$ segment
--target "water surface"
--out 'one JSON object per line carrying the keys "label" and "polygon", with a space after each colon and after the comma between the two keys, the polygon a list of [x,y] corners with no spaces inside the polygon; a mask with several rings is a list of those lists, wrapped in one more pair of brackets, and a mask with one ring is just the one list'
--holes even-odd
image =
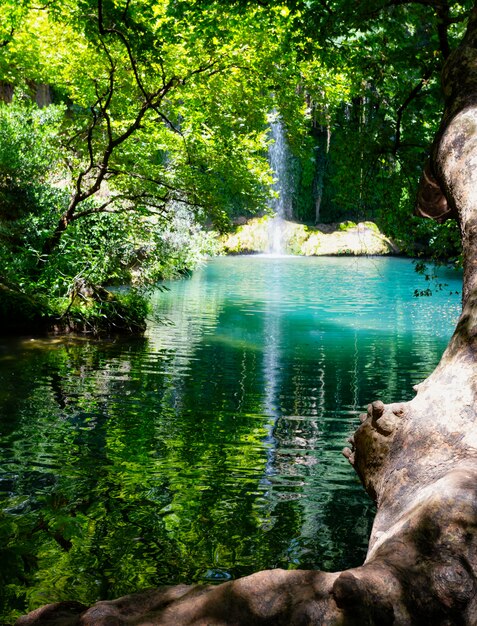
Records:
{"label": "water surface", "polygon": [[412,398],[412,386],[427,376],[438,362],[459,313],[460,276],[441,269],[439,282],[449,285],[431,297],[416,298],[413,291],[428,287],[408,260],[380,258],[290,258],[236,257],[212,260],[189,278],[168,284],[169,291],[154,294],[155,316],[144,339],[97,342],[85,340],[0,340],[0,618],[9,624],[15,614],[55,600],[72,599],[87,603],[162,584],[198,581],[221,581],[270,567],[341,569],[362,563],[374,509],[340,450],[359,422],[358,415],[370,400],[397,401]]}

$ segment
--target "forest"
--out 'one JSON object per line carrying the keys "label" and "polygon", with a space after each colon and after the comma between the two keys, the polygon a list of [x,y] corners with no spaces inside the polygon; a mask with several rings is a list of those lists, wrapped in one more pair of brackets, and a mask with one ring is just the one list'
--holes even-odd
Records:
{"label": "forest", "polygon": [[[443,109],[439,76],[444,62],[463,34],[470,3],[440,1],[292,2],[172,2],[54,1],[43,3],[3,1],[1,6],[0,107],[0,209],[2,316],[4,326],[97,330],[142,330],[147,312],[147,288],[162,279],[191,270],[203,256],[221,252],[217,234],[233,229],[235,220],[269,212],[274,176],[267,159],[270,119],[280,118],[289,147],[290,217],[305,224],[374,220],[384,234],[398,241],[401,252],[460,263],[459,233],[454,220],[439,224],[413,216],[417,184]],[[131,284],[128,294],[112,296],[104,287]]]}
{"label": "forest", "polygon": [[[477,621],[476,501],[477,167],[477,3],[451,0],[3,0],[0,7],[0,310],[3,329],[0,345],[1,511],[0,620],[20,626],[183,625],[475,625]],[[271,221],[281,190],[271,154],[280,141],[286,142],[287,218],[309,235],[320,229],[374,228],[403,258],[292,261],[226,257],[225,238],[253,220]],[[462,312],[457,311],[454,267],[463,273]],[[435,309],[416,296],[447,291]],[[412,296],[413,275],[411,258],[421,277]]]}

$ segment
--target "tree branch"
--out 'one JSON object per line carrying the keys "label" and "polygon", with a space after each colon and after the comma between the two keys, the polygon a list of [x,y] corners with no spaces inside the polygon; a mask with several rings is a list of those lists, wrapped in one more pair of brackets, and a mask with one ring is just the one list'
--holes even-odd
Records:
{"label": "tree branch", "polygon": [[11,41],[11,37],[12,38],[15,31],[14,27],[12,27],[9,34],[9,38],[4,39],[0,44],[0,48],[6,47]]}
{"label": "tree branch", "polygon": [[147,182],[152,183],[160,187],[164,187],[169,190],[179,192],[185,192],[185,190],[178,188],[167,183],[162,180],[142,175],[134,172],[126,171],[121,170],[117,168],[109,168],[108,173],[115,175],[126,176]]}
{"label": "tree branch", "polygon": [[415,85],[397,111],[395,134],[395,138],[393,150],[395,156],[401,145],[401,128],[403,115],[406,109],[417,96],[428,82],[433,72],[433,68],[427,67],[423,76],[417,85]]}
{"label": "tree branch", "polygon": [[[145,192],[136,195],[130,194],[119,194],[110,198],[102,204],[96,207],[92,207],[83,211],[75,213],[71,221],[75,221],[91,215],[102,213],[117,213],[117,214],[136,210],[137,206],[133,205],[127,206],[124,205],[113,210],[108,210],[108,208],[116,202],[123,201],[129,201],[135,203],[142,200],[146,204],[145,208],[150,207],[163,210],[166,206],[169,198],[168,193],[160,199]],[[158,199],[163,202],[161,204],[157,204]],[[151,212],[151,214],[158,214],[155,212]]]}
{"label": "tree branch", "polygon": [[45,10],[47,9],[55,3],[55,0],[51,0],[42,6],[32,6],[31,8],[34,10]]}
{"label": "tree branch", "polygon": [[390,0],[385,7],[406,5],[413,4],[418,4],[433,8],[437,21],[437,32],[440,50],[444,59],[447,59],[450,54],[451,50],[448,37],[448,29],[451,24],[462,22],[468,18],[470,12],[466,11],[463,15],[455,17],[451,17],[450,12],[450,8],[448,0]]}
{"label": "tree branch", "polygon": [[[132,136],[140,127],[146,114],[152,110],[175,132],[181,135],[185,141],[183,134],[158,107],[171,89],[178,85],[185,85],[188,80],[195,75],[208,73],[209,76],[224,70],[224,67],[219,65],[221,59],[214,59],[192,70],[183,78],[173,76],[167,81],[162,59],[159,60],[162,72],[162,86],[151,93],[147,90],[142,82],[130,42],[124,33],[116,28],[107,28],[104,23],[104,11],[103,0],[97,0],[97,12],[98,28],[102,47],[107,57],[110,66],[108,87],[103,95],[96,91],[97,100],[90,109],[91,120],[86,131],[86,139],[89,161],[87,166],[77,176],[75,189],[67,209],[59,221],[54,232],[44,245],[42,255],[48,255],[55,248],[69,224],[80,216],[84,215],[85,211],[77,213],[78,206],[84,201],[97,193],[109,174],[113,173],[109,166],[110,161],[115,150]],[[125,47],[134,79],[143,99],[132,121],[118,135],[114,136],[109,110],[115,89],[115,64],[104,37],[108,34],[117,36]],[[95,132],[102,120],[106,123],[107,140],[103,146],[95,150]],[[89,181],[85,189],[84,184],[88,176],[94,172],[94,176]],[[86,209],[87,213],[101,211]],[[95,110],[99,107],[99,113]],[[99,150],[100,154],[95,155]],[[161,182],[163,186],[168,186]]]}
{"label": "tree branch", "polygon": [[437,27],[438,36],[439,40],[440,48],[444,59],[447,59],[451,51],[448,36],[448,32],[450,13],[450,9],[447,1],[441,5],[436,5],[436,9],[435,9],[438,22]]}
{"label": "tree branch", "polygon": [[131,0],[126,0],[126,4],[123,13],[123,20],[126,21],[127,19],[127,14],[129,9],[130,1]]}
{"label": "tree branch", "polygon": [[103,0],[98,0],[98,24],[100,35],[104,36],[106,33],[118,35],[126,49],[136,82],[142,94],[146,101],[149,101],[150,96],[146,91],[139,76],[137,65],[132,52],[130,44],[126,36],[118,28],[105,28],[103,20]]}

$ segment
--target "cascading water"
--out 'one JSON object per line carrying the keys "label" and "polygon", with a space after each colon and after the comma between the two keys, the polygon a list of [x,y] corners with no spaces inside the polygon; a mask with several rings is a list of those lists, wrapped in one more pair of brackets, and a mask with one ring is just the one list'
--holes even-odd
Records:
{"label": "cascading water", "polygon": [[291,206],[290,179],[288,169],[288,146],[285,135],[283,124],[278,114],[274,112],[270,119],[270,134],[273,141],[269,144],[268,153],[270,166],[274,173],[275,181],[273,188],[278,195],[272,199],[270,208],[272,208],[275,214],[270,223],[268,235],[268,248],[267,252],[270,254],[279,255],[283,254],[285,245],[284,236],[285,224],[285,220],[291,217]]}

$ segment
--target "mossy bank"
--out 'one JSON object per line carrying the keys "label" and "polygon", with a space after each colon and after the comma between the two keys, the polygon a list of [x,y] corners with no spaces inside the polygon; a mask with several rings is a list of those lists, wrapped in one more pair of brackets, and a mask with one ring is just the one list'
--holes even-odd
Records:
{"label": "mossy bank", "polygon": [[113,293],[101,287],[73,294],[70,298],[54,298],[22,292],[0,283],[0,334],[7,335],[34,334],[34,335],[75,333],[91,335],[142,334],[146,328],[146,320],[149,310],[149,303],[147,298],[133,290],[123,293]]}
{"label": "mossy bank", "polygon": [[[381,255],[396,254],[400,252],[397,244],[383,234],[375,223],[368,221],[357,223],[349,221],[330,224],[319,224],[315,227],[284,220],[281,225],[281,237],[282,253],[307,256],[350,255]],[[223,243],[225,253],[232,254],[266,253],[271,251],[271,238],[272,218],[267,216],[252,219],[245,223],[237,226],[235,232],[224,237]]]}

